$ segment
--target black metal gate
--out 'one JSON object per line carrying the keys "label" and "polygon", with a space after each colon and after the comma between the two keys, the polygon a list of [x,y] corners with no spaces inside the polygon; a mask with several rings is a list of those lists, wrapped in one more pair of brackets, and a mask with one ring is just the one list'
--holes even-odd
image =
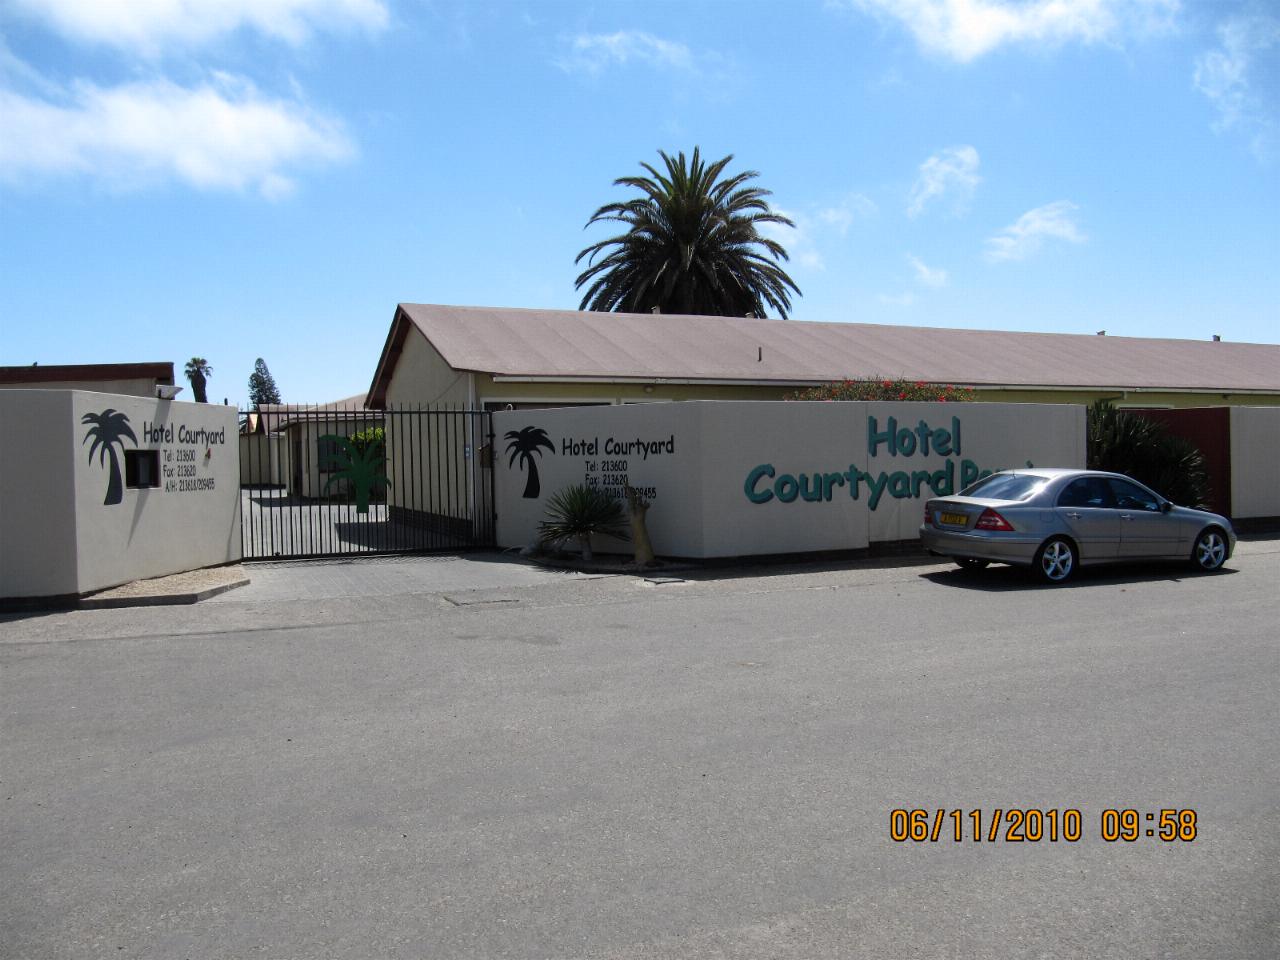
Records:
{"label": "black metal gate", "polygon": [[268,405],[241,412],[240,461],[243,554],[245,559],[281,559],[460,550],[493,546],[495,536],[492,457],[492,421],[489,412],[454,408],[399,407],[382,411],[342,406]]}

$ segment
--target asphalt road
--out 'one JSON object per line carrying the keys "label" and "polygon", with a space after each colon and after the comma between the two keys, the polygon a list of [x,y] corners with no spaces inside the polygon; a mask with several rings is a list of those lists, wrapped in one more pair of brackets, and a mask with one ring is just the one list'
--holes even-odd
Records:
{"label": "asphalt road", "polygon": [[[727,571],[682,583],[560,577],[495,566],[469,582],[445,563],[409,592],[362,595],[360,567],[321,597],[306,589],[309,568],[278,568],[258,584],[197,606],[0,618],[0,955],[6,957],[1031,958],[1274,958],[1280,951],[1280,629],[1280,540],[1244,544],[1228,572],[1203,576],[1166,568],[1089,575],[1070,588],[1039,588],[1006,568],[971,577],[944,565]],[[1078,842],[973,842],[968,811],[981,810],[985,835],[996,807],[1081,811]],[[1194,841],[1102,840],[1103,809],[1195,810]],[[967,839],[914,843],[889,838],[893,809],[962,810]]]}

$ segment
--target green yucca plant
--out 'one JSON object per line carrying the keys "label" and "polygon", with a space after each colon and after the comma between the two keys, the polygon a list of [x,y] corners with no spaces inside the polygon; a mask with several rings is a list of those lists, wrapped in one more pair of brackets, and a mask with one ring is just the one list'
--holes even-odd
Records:
{"label": "green yucca plant", "polygon": [[351,485],[354,493],[358,514],[368,513],[370,499],[378,486],[391,487],[391,482],[385,474],[385,461],[384,442],[383,438],[365,439],[358,443],[353,438],[329,434],[322,436],[320,440],[329,440],[338,445],[345,460],[338,460],[335,464],[338,468],[322,488],[326,493],[330,486],[339,480],[346,479]]}
{"label": "green yucca plant", "polygon": [[566,487],[553,494],[548,500],[546,510],[547,518],[539,523],[540,540],[544,543],[558,546],[569,540],[576,540],[580,546],[584,560],[590,562],[593,558],[590,540],[593,533],[622,540],[627,539],[627,518],[620,501],[600,489],[579,484]]}

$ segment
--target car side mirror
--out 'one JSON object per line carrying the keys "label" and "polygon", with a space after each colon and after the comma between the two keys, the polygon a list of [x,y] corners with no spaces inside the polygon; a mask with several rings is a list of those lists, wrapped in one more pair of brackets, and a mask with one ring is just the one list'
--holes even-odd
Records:
{"label": "car side mirror", "polygon": [[1160,508],[1162,513],[1168,513],[1172,510],[1173,506],[1172,502],[1166,500],[1162,502]]}

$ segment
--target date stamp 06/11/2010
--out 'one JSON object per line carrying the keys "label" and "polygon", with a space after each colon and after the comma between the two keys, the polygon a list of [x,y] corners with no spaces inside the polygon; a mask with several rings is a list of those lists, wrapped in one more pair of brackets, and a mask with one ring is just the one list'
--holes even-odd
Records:
{"label": "date stamp 06/11/2010", "polygon": [[[896,808],[889,813],[890,839],[895,842],[1059,842],[1076,843],[1084,836],[1084,816],[1078,808],[998,808],[986,811],[980,808],[970,810],[937,808],[932,810]],[[1100,811],[1098,835],[1104,841],[1130,843],[1144,839],[1168,842],[1193,842],[1197,837],[1197,812],[1190,808],[1143,811],[1131,808],[1108,808]]]}

